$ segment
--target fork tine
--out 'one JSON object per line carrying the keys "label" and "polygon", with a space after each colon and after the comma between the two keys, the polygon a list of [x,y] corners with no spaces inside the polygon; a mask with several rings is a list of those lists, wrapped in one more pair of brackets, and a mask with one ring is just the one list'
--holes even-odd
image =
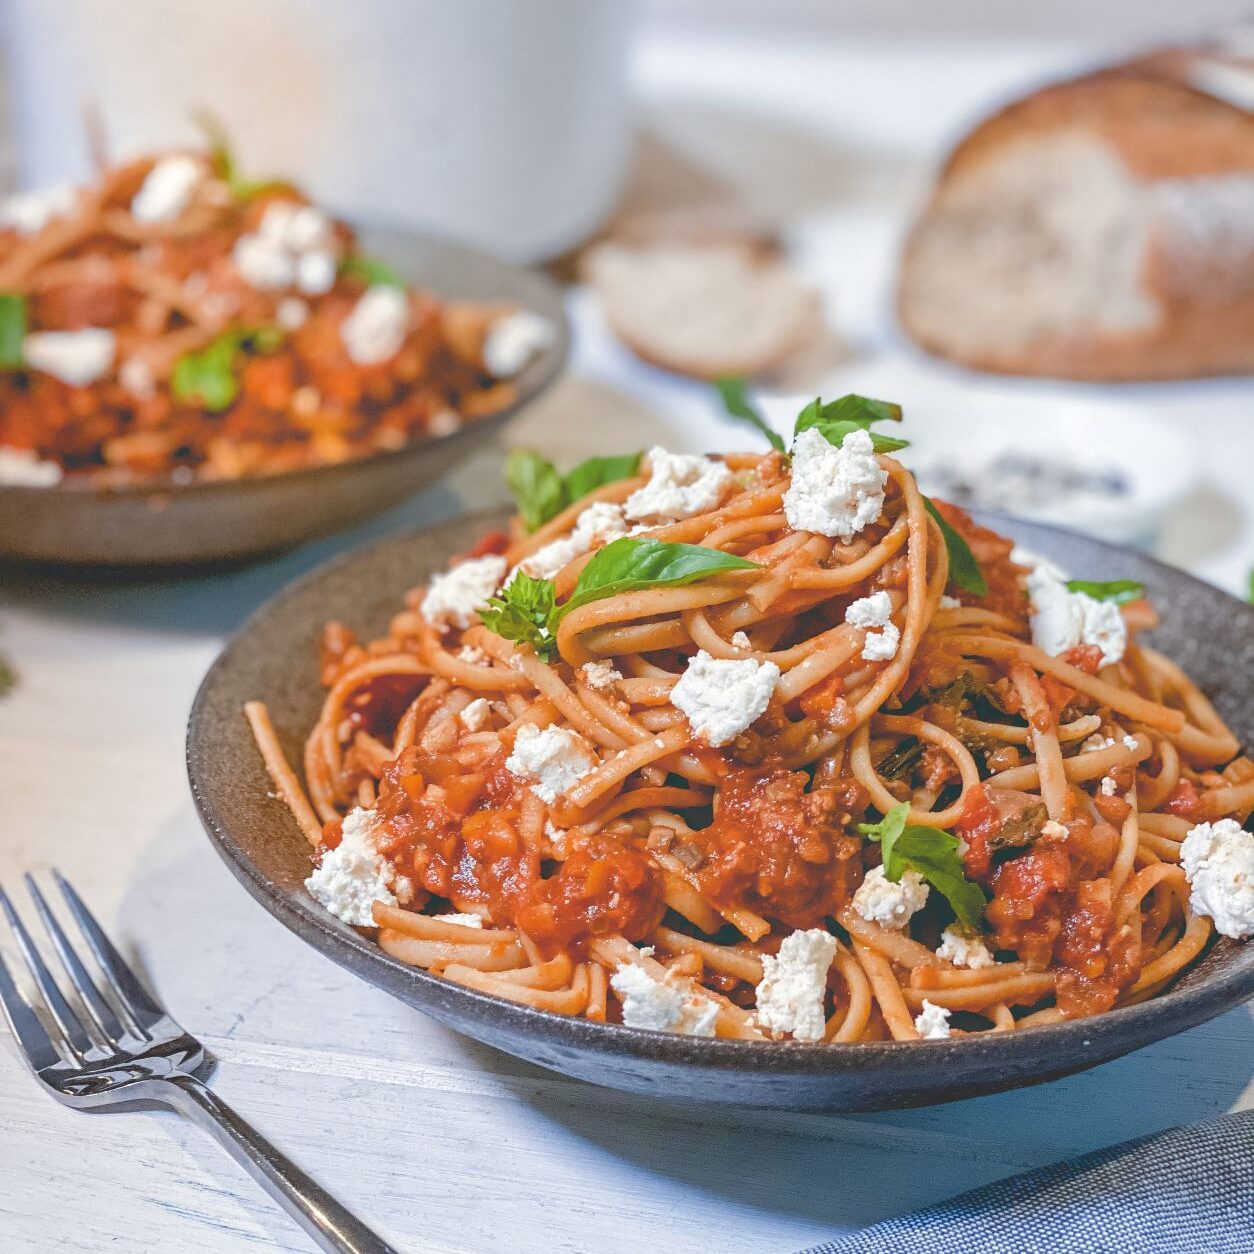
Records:
{"label": "fork tine", "polygon": [[69,941],[64,931],[50,909],[45,898],[31,874],[27,873],[24,880],[37,912],[90,1018],[106,1043],[115,1045],[128,1033],[103,997]]}
{"label": "fork tine", "polygon": [[83,935],[117,998],[144,1036],[148,1034],[155,1023],[168,1017],[166,1011],[156,1003],[129,966],[114,947],[72,886],[58,870],[54,869],[52,873]]}
{"label": "fork tine", "polygon": [[0,887],[0,907],[7,920],[31,974],[43,997],[48,1010],[61,1033],[63,1043],[78,1062],[93,1046],[81,1022],[70,1006],[48,969],[5,891]]}
{"label": "fork tine", "polygon": [[3,957],[0,955],[0,1005],[3,1009],[5,1017],[29,1064],[36,1073],[61,1061],[48,1033],[18,988]]}

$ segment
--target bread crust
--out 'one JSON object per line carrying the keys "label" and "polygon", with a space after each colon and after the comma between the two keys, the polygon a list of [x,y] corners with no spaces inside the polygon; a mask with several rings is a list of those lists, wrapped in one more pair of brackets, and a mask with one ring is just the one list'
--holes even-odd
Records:
{"label": "bread crust", "polygon": [[[945,160],[928,204],[910,234],[903,253],[897,296],[898,316],[907,333],[929,351],[981,370],[1093,380],[1163,379],[1254,372],[1254,229],[1249,233],[1249,253],[1234,265],[1199,254],[1185,260],[1159,230],[1150,234],[1140,266],[1140,286],[1161,311],[1152,326],[1121,334],[1077,325],[1072,332],[1043,335],[1015,347],[959,348],[915,313],[919,243],[936,222],[945,194],[981,167],[1021,142],[1082,133],[1107,146],[1135,182],[1149,189],[1158,181],[1211,179],[1254,174],[1254,114],[1199,85],[1198,71],[1213,55],[1206,49],[1169,49],[1037,90],[1003,107],[962,139]],[[1248,67],[1254,85],[1254,65]]]}

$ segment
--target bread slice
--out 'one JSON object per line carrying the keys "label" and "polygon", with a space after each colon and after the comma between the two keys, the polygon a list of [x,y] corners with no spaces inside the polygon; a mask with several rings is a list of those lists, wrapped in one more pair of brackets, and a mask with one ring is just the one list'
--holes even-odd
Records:
{"label": "bread slice", "polygon": [[802,284],[788,264],[742,243],[666,243],[631,246],[607,242],[588,251],[583,269],[615,334],[640,358],[668,370],[707,380],[729,375],[756,376],[776,368],[814,334],[822,319],[818,295]]}
{"label": "bread slice", "polygon": [[1213,50],[1171,50],[1033,93],[980,124],[952,153],[905,248],[897,302],[903,327],[925,348],[978,369],[1089,379],[1148,379],[1254,371],[1254,115],[1239,102],[1239,84],[1248,81],[1254,108],[1254,63]]}

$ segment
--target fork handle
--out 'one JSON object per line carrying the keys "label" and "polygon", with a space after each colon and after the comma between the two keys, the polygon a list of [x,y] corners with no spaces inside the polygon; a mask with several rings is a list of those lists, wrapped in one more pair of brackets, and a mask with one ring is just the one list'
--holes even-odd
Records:
{"label": "fork handle", "polygon": [[279,1203],[315,1242],[319,1248],[332,1254],[398,1254],[394,1248],[348,1211],[194,1076],[175,1075],[168,1078],[176,1095],[171,1104],[206,1131]]}

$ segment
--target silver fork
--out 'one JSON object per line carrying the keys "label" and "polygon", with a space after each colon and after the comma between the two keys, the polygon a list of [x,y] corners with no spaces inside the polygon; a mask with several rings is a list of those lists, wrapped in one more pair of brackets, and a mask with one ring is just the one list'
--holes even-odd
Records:
{"label": "silver fork", "polygon": [[337,1254],[397,1254],[394,1250],[256,1132],[194,1075],[205,1061],[204,1049],[152,998],[106,936],[71,885],[57,871],[52,874],[99,969],[117,1011],[101,992],[29,873],[24,879],[40,918],[86,1015],[79,1013],[65,997],[4,890],[0,887],[0,906],[40,996],[47,1027],[19,989],[0,954],[0,1005],[31,1070],[58,1101],[75,1108],[125,1107],[148,1101],[176,1110],[203,1128],[299,1223],[321,1249]]}

